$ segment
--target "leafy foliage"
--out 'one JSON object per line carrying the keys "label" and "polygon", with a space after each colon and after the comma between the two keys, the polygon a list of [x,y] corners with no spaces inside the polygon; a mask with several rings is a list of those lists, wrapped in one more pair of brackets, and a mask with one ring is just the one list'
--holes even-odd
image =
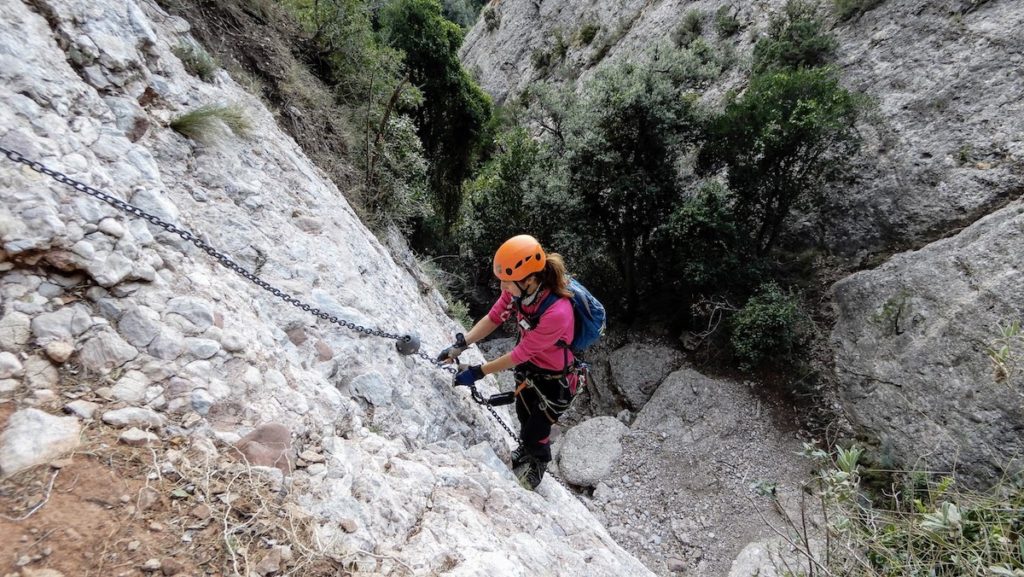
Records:
{"label": "leafy foliage", "polygon": [[400,80],[401,55],[379,42],[372,24],[374,16],[371,5],[363,0],[284,0],[311,35],[305,46],[306,58],[333,87],[341,101],[347,104],[365,104],[368,94],[378,107]]}
{"label": "leafy foliage", "polygon": [[497,30],[500,26],[500,15],[493,7],[488,7],[483,10],[482,14],[484,19],[486,30],[490,32]]}
{"label": "leafy foliage", "polygon": [[660,252],[668,262],[666,282],[680,289],[693,291],[714,290],[729,286],[736,286],[745,275],[741,234],[738,232],[731,205],[732,199],[727,189],[715,180],[704,184],[695,194],[678,205],[658,232],[661,244]]}
{"label": "leafy foliage", "polygon": [[958,577],[1006,576],[1018,577],[1024,573],[1024,543],[1020,530],[1020,512],[1024,504],[1024,493],[1019,485],[1001,485],[985,492],[959,487],[954,477],[923,472],[884,472],[894,479],[886,489],[889,494],[878,498],[865,489],[863,478],[877,473],[858,464],[862,451],[857,447],[826,451],[805,445],[805,453],[817,461],[817,487],[828,523],[827,550],[816,554],[806,550],[800,552],[809,562],[833,575],[871,577],[892,575]]}
{"label": "leafy foliage", "polygon": [[763,255],[772,247],[787,215],[798,202],[810,201],[826,181],[841,172],[861,144],[855,125],[864,107],[864,101],[841,87],[834,69],[824,68],[778,72],[755,77],[744,95],[727,103],[724,113],[711,121],[707,129],[707,141],[699,153],[698,171],[708,174],[727,167],[727,181],[736,198],[735,210],[738,221],[751,237],[751,244],[756,254]]}
{"label": "leafy foliage", "polygon": [[691,42],[701,37],[703,29],[703,13],[696,9],[692,9],[686,13],[677,27],[673,30],[672,37],[674,44],[678,47],[684,47],[689,46]]}
{"label": "leafy foliage", "polygon": [[400,228],[406,228],[413,220],[429,216],[427,165],[414,123],[408,116],[401,115],[390,118],[378,149],[372,152],[375,158],[371,161],[373,171],[360,198],[362,206],[368,210],[373,228],[382,229],[388,224],[394,224]]}
{"label": "leafy foliage", "polygon": [[800,306],[798,298],[791,293],[783,291],[776,283],[772,282],[764,285],[758,291],[731,320],[731,333],[730,342],[735,356],[744,366],[754,367],[770,361],[776,364],[783,364],[790,359],[801,342],[808,319]]}
{"label": "leafy foliage", "polygon": [[737,17],[735,7],[728,5],[723,5],[716,10],[715,17],[715,26],[719,35],[724,38],[733,36],[741,29],[741,23]]}
{"label": "leafy foliage", "polygon": [[599,24],[591,22],[587,22],[578,31],[576,37],[577,43],[582,46],[586,46],[590,44],[599,32],[601,28]]}
{"label": "leafy foliage", "polygon": [[443,17],[438,0],[395,0],[384,8],[379,18],[387,42],[405,55],[405,65],[411,82],[420,88],[425,98],[424,104],[407,112],[415,119],[426,156],[430,164],[430,190],[441,236],[446,236],[456,221],[461,203],[461,187],[476,159],[491,113],[491,100],[469,76],[458,60],[458,49],[463,37],[460,28]]}
{"label": "leafy foliage", "polygon": [[695,137],[696,120],[693,101],[682,96],[668,75],[648,63],[638,64],[626,62],[599,72],[587,89],[572,122],[566,156],[568,175],[567,192],[579,200],[595,246],[606,252],[622,276],[621,283],[628,310],[633,309],[651,279],[657,260],[651,252],[655,225],[667,219],[679,197],[675,169],[687,143]]}
{"label": "leafy foliage", "polygon": [[817,1],[803,0],[788,0],[782,13],[770,19],[768,36],[758,41],[753,50],[753,70],[755,74],[783,70],[789,70],[822,66],[832,61],[838,45],[837,40],[831,35],[823,31],[823,23],[817,14],[818,6]]}

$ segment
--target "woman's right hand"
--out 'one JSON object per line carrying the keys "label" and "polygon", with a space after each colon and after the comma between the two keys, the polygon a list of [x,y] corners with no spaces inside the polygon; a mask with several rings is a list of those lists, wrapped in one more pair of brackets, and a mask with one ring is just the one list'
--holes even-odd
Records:
{"label": "woman's right hand", "polygon": [[437,362],[446,364],[454,362],[469,346],[466,342],[463,332],[455,335],[455,343],[445,349],[437,356],[436,361]]}

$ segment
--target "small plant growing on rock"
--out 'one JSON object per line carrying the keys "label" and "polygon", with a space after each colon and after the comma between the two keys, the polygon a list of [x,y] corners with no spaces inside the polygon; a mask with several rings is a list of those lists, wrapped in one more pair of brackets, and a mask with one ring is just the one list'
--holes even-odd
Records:
{"label": "small plant growing on rock", "polygon": [[718,33],[722,38],[730,37],[736,34],[740,30],[741,25],[736,15],[736,10],[733,6],[723,5],[716,11],[715,18],[715,26]]}
{"label": "small plant growing on rock", "polygon": [[487,6],[483,12],[483,17],[485,25],[485,29],[489,32],[492,32],[498,29],[501,21],[500,14],[490,6]]}
{"label": "small plant growing on rock", "polygon": [[212,140],[226,128],[235,135],[241,137],[247,136],[251,126],[249,121],[241,107],[234,105],[206,105],[186,113],[172,120],[169,125],[175,131],[193,140],[201,142],[207,142]]}
{"label": "small plant growing on rock", "polygon": [[1022,335],[1020,321],[1015,320],[1008,323],[999,323],[997,327],[999,335],[988,347],[986,351],[993,364],[995,382],[1000,383],[1009,382],[1017,370],[1017,366],[1020,362],[1018,348],[1024,344],[1024,335]]}
{"label": "small plant growing on rock", "polygon": [[212,82],[214,75],[218,68],[216,60],[200,47],[186,44],[181,44],[171,50],[182,62],[186,70],[191,74],[198,77],[205,82]]}
{"label": "small plant growing on rock", "polygon": [[854,17],[858,17],[881,4],[885,0],[833,0],[833,7],[837,17],[842,21],[848,20]]}
{"label": "small plant growing on rock", "polygon": [[[860,463],[863,451],[857,447],[828,451],[805,443],[804,454],[818,462],[814,491],[820,499],[828,536],[822,551],[809,546],[809,535],[799,519],[786,521],[793,537],[788,542],[808,564],[808,575],[841,575],[855,577],[875,577],[883,575],[1001,576],[1014,577],[1024,574],[1024,542],[1019,531],[1019,512],[1023,497],[1019,484],[1003,484],[986,491],[973,490],[958,486],[955,478],[946,474],[917,471],[872,470]],[[875,494],[864,480],[884,474],[889,480],[883,494]]]}
{"label": "small plant growing on rock", "polygon": [[702,23],[703,15],[699,10],[691,10],[684,15],[681,22],[673,32],[672,39],[676,46],[681,47],[687,47],[695,40],[701,36],[703,29]]}
{"label": "small plant growing on rock", "polygon": [[596,36],[600,29],[600,25],[590,22],[588,22],[580,28],[576,36],[577,44],[581,46],[588,46]]}

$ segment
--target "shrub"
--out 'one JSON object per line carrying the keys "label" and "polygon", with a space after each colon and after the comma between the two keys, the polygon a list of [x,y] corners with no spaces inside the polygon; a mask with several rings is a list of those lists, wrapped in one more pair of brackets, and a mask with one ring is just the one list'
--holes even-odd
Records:
{"label": "shrub", "polygon": [[241,107],[236,105],[208,105],[193,110],[175,118],[168,124],[172,129],[189,138],[201,142],[209,142],[215,139],[226,128],[239,137],[246,137],[250,128],[250,123]]}
{"label": "shrub", "polygon": [[731,319],[731,330],[730,343],[734,354],[743,367],[755,367],[769,362],[780,365],[790,362],[803,337],[808,319],[800,306],[799,300],[794,294],[784,291],[772,281],[762,286],[756,295],[749,299],[742,309]]}
{"label": "shrub", "polygon": [[492,32],[496,30],[500,27],[501,19],[500,14],[490,6],[487,6],[483,11],[483,17],[485,25],[485,29],[489,32]]}
{"label": "shrub", "polygon": [[678,47],[685,47],[702,35],[702,24],[703,14],[698,10],[694,10],[687,11],[680,23],[673,32],[672,37],[674,44]]}
{"label": "shrub", "polygon": [[690,90],[706,88],[724,72],[732,63],[734,59],[734,52],[731,47],[721,45],[713,48],[704,38],[697,38],[686,47],[681,49],[671,48],[658,53],[659,66],[664,70],[671,80],[677,87]]}
{"label": "shrub", "polygon": [[736,15],[736,10],[733,6],[723,5],[716,11],[715,18],[715,24],[718,34],[723,38],[730,37],[736,34],[740,30],[741,25]]}
{"label": "shrub", "polygon": [[842,21],[847,20],[855,16],[859,16],[880,5],[885,0],[833,0],[833,7],[838,18]]}
{"label": "shrub", "polygon": [[654,228],[669,216],[679,198],[676,167],[696,133],[695,106],[693,100],[682,95],[659,64],[646,60],[639,62],[623,62],[600,71],[583,87],[582,96],[571,118],[571,129],[565,156],[568,174],[567,192],[579,200],[592,245],[604,250],[621,276],[622,292],[628,309],[639,303],[641,295],[652,285],[659,261],[651,253]]}
{"label": "shrub", "polygon": [[546,73],[549,69],[552,63],[552,53],[548,50],[544,48],[537,48],[531,54],[531,63],[534,69]]}
{"label": "shrub", "polygon": [[576,36],[577,44],[581,46],[588,46],[593,40],[601,29],[599,24],[588,22],[579,29]]}
{"label": "shrub", "polygon": [[776,15],[770,20],[768,36],[758,41],[753,52],[753,69],[755,73],[813,67],[824,65],[833,59],[838,43],[834,37],[823,30],[823,23],[817,14],[818,2],[804,0],[788,0],[781,15]]}
{"label": "shrub", "polygon": [[211,82],[218,67],[216,60],[211,56],[201,47],[185,44],[180,44],[171,50],[182,62],[186,70],[191,74],[198,77],[205,82]]}

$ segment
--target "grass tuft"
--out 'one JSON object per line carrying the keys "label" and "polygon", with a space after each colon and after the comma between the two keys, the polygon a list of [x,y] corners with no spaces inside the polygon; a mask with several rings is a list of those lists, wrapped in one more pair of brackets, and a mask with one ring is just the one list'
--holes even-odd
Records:
{"label": "grass tuft", "polygon": [[191,74],[198,77],[205,82],[212,82],[214,78],[215,73],[219,67],[215,59],[201,47],[185,44],[181,44],[171,50],[182,62],[186,70]]}
{"label": "grass tuft", "polygon": [[172,120],[169,125],[175,131],[193,140],[201,142],[208,142],[216,139],[226,128],[235,135],[241,137],[247,136],[251,126],[250,122],[241,107],[237,105],[206,105],[186,113]]}

